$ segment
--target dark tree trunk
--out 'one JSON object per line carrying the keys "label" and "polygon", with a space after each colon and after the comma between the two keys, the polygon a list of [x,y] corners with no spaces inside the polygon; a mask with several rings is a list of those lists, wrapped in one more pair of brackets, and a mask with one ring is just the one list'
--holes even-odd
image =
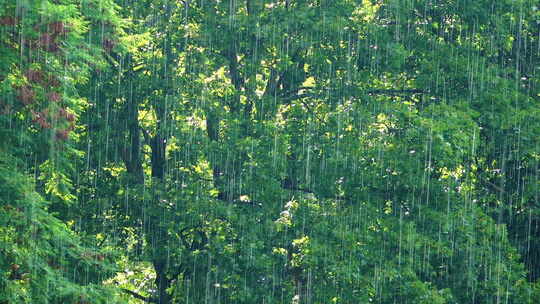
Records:
{"label": "dark tree trunk", "polygon": [[153,264],[156,274],[155,284],[156,284],[158,290],[157,295],[158,296],[157,303],[160,304],[167,304],[172,303],[172,297],[168,294],[167,290],[171,284],[171,280],[167,276],[167,272],[168,268],[167,266],[167,262],[163,260],[155,260]]}
{"label": "dark tree trunk", "polygon": [[166,146],[165,139],[159,133],[151,139],[151,157],[152,177],[156,178],[160,180],[164,179],[166,166],[165,151]]}
{"label": "dark tree trunk", "polygon": [[129,147],[125,148],[123,157],[127,172],[130,174],[136,184],[143,184],[144,180],[144,175],[140,153],[141,149],[141,132],[138,120],[138,110],[139,102],[130,99],[126,107],[127,113],[127,120],[129,143]]}

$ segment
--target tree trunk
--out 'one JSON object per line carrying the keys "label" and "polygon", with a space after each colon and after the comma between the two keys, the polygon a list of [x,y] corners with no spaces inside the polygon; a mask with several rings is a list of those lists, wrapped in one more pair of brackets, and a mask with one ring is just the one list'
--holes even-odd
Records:
{"label": "tree trunk", "polygon": [[167,278],[167,271],[168,269],[166,261],[159,259],[161,260],[154,260],[153,264],[156,274],[155,284],[156,284],[158,290],[157,295],[158,296],[157,303],[160,304],[167,304],[172,303],[172,297],[168,294],[167,289],[170,287],[172,279]]}

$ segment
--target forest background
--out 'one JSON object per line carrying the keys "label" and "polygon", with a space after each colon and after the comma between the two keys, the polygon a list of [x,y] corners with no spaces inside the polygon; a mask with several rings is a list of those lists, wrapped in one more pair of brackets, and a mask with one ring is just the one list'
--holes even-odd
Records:
{"label": "forest background", "polygon": [[0,303],[538,303],[540,296],[540,9],[534,0],[0,0]]}

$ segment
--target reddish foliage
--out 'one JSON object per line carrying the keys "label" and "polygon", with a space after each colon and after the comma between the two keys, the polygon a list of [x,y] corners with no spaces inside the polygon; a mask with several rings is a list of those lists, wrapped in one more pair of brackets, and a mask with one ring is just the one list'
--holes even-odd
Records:
{"label": "reddish foliage", "polygon": [[40,114],[39,112],[35,112],[34,110],[30,110],[33,120],[32,118],[33,123],[34,122],[39,118]]}
{"label": "reddish foliage", "polygon": [[37,123],[39,124],[41,128],[46,129],[47,129],[51,128],[51,125],[45,118],[41,117],[37,119]]}
{"label": "reddish foliage", "polygon": [[60,108],[58,113],[58,117],[60,117],[66,119],[69,123],[70,121],[70,125],[68,129],[70,131],[74,129],[74,124],[75,118],[74,114],[70,113],[66,110],[64,108]]}
{"label": "reddish foliage", "polygon": [[35,83],[39,82],[44,79],[42,71],[30,69],[25,72],[26,79],[27,78],[30,82]]}
{"label": "reddish foliage", "polygon": [[115,45],[115,42],[107,38],[106,37],[103,41],[102,45],[104,49],[107,53],[111,52]]}
{"label": "reddish foliage", "polygon": [[43,33],[40,37],[39,39],[39,43],[43,50],[51,52],[57,52],[59,49],[59,47],[55,40],[55,37],[51,35],[48,33]]}
{"label": "reddish foliage", "polygon": [[60,108],[58,113],[59,115],[59,117],[66,118],[68,113],[64,108]]}
{"label": "reddish foliage", "polygon": [[2,16],[4,17],[0,17],[0,25],[10,26],[14,26],[17,23],[18,19],[12,16]]}
{"label": "reddish foliage", "polygon": [[40,45],[43,47],[47,47],[52,43],[54,42],[54,38],[48,33],[44,33],[40,36],[39,41],[40,39]]}
{"label": "reddish foliage", "polygon": [[55,92],[51,92],[49,93],[48,94],[48,99],[52,102],[59,102],[61,99],[61,95],[59,93]]}
{"label": "reddish foliage", "polygon": [[51,52],[55,53],[59,51],[60,49],[58,45],[59,44],[54,43],[52,44],[51,44],[48,50],[50,52]]}
{"label": "reddish foliage", "polygon": [[56,139],[61,140],[67,140],[69,135],[69,130],[57,130],[56,135]]}
{"label": "reddish foliage", "polygon": [[66,119],[70,122],[74,122],[75,118],[75,117],[72,113],[68,113],[66,117]]}
{"label": "reddish foliage", "polygon": [[50,129],[51,127],[51,125],[48,121],[44,120],[40,120],[39,123],[41,127],[45,129]]}
{"label": "reddish foliage", "polygon": [[21,88],[20,87],[18,97],[21,102],[25,105],[29,105],[29,104],[33,103],[35,95],[35,94],[29,86],[25,86]]}
{"label": "reddish foliage", "polygon": [[39,112],[31,111],[32,117],[33,119],[31,120],[35,123],[39,124],[41,128],[46,129],[50,128],[51,126],[51,124],[47,121],[46,117],[48,113],[48,111],[44,110],[43,112]]}
{"label": "reddish foliage", "polygon": [[64,23],[60,21],[54,21],[56,22],[49,23],[48,26],[48,30],[53,33],[53,35],[63,34],[67,32],[67,29]]}
{"label": "reddish foliage", "polygon": [[49,86],[54,87],[59,87],[61,83],[60,82],[58,79],[53,76],[50,76],[48,83]]}

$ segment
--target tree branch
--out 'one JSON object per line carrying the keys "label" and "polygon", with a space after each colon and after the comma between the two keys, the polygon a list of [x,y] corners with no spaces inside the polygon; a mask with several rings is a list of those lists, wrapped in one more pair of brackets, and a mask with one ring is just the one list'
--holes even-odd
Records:
{"label": "tree branch", "polygon": [[314,194],[316,193],[312,190],[308,188],[302,188],[297,185],[295,184],[297,183],[293,183],[289,177],[284,178],[286,179],[280,181],[281,186],[282,188],[288,190],[297,191]]}
{"label": "tree branch", "polygon": [[158,303],[158,299],[154,298],[148,297],[143,296],[135,292],[124,288],[120,288],[120,290],[132,296],[137,299],[141,300],[148,303]]}
{"label": "tree branch", "polygon": [[425,94],[430,92],[419,89],[403,89],[399,90],[395,89],[374,89],[372,90],[367,90],[366,93],[372,95],[391,95],[391,96],[407,94]]}
{"label": "tree branch", "polygon": [[[430,92],[425,90],[417,89],[400,89],[402,90],[394,89],[374,89],[370,90],[362,91],[369,95],[383,95],[394,96],[412,94],[427,94]],[[288,94],[292,94],[287,96],[283,96],[284,101],[290,101],[303,98],[311,97],[314,98],[321,96],[317,94],[312,92],[304,92],[300,94],[296,94],[300,91],[303,90],[313,89],[309,87],[300,87],[292,91],[289,91]]]}
{"label": "tree branch", "polygon": [[491,187],[499,192],[504,193],[505,191],[504,189],[491,182],[487,180],[483,180],[487,183],[487,185],[491,186]]}

